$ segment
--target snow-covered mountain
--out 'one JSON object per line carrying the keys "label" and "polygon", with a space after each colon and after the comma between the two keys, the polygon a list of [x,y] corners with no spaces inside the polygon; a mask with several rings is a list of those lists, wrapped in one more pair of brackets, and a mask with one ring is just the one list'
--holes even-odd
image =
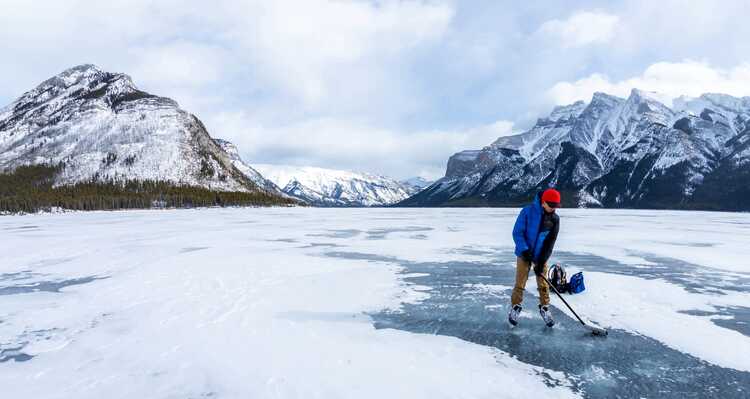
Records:
{"label": "snow-covered mountain", "polygon": [[393,204],[410,196],[410,188],[397,181],[385,177],[362,173],[313,167],[305,167],[264,164],[253,165],[261,174],[281,188],[286,193],[316,206],[381,206]]}
{"label": "snow-covered mountain", "polygon": [[220,139],[213,139],[227,154],[233,165],[246,177],[258,186],[263,188],[269,192],[275,192],[281,195],[287,196],[278,186],[271,181],[265,178],[256,170],[251,166],[243,161],[236,146],[232,143],[226,140]]}
{"label": "snow-covered mountain", "polygon": [[67,70],[45,81],[0,111],[0,171],[9,171],[21,165],[36,164],[65,164],[57,181],[59,185],[95,179],[134,180],[159,180],[204,187],[221,191],[271,191],[262,178],[240,169],[232,154],[228,154],[219,143],[210,137],[205,127],[197,117],[181,109],[175,101],[140,91],[126,74],[104,72],[93,65],[80,65]]}
{"label": "snow-covered mountain", "polygon": [[460,152],[449,158],[445,177],[400,204],[405,206],[462,205],[515,205],[525,202],[538,190],[553,186],[565,192],[564,198],[567,206],[587,206],[750,210],[750,143],[750,97],[738,98],[722,94],[705,94],[697,98],[679,97],[671,108],[660,101],[663,96],[635,89],[627,99],[596,92],[591,101],[556,107],[548,117],[539,119],[533,128],[521,134],[501,138],[483,149]]}
{"label": "snow-covered mountain", "polygon": [[406,187],[410,195],[413,195],[432,184],[432,182],[424,178],[418,176],[414,177],[400,181],[401,184]]}

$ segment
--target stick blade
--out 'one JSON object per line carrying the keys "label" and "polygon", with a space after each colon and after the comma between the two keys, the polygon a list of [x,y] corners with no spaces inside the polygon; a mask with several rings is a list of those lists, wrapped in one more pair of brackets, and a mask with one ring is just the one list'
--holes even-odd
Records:
{"label": "stick blade", "polygon": [[600,336],[607,336],[609,332],[605,329],[599,327],[588,325],[587,326],[587,327],[591,332],[593,335]]}

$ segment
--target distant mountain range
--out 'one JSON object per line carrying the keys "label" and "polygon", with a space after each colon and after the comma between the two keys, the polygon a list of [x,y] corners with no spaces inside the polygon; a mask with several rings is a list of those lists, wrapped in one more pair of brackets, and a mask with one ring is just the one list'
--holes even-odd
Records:
{"label": "distant mountain range", "polygon": [[[668,107],[654,94],[634,89],[627,99],[596,92],[591,100],[557,107],[525,133],[501,138],[481,150],[462,151],[449,158],[445,176],[433,183],[417,178],[401,181],[369,174],[318,168],[246,164],[233,143],[211,137],[200,119],[180,108],[175,101],[139,90],[126,74],[105,72],[92,65],[81,65],[67,70],[47,80],[0,111],[0,171],[6,184],[25,184],[25,190],[36,191],[40,183],[49,188],[80,184],[123,184],[127,182],[160,182],[156,185],[138,186],[137,192],[150,191],[149,196],[123,198],[123,191],[106,201],[90,197],[75,204],[82,209],[96,209],[104,204],[141,204],[153,201],[172,204],[216,202],[222,204],[305,202],[317,206],[515,206],[526,202],[539,190],[553,186],[564,192],[564,206],[738,210],[750,210],[750,97],[738,98],[722,94],[705,94],[696,98],[679,97]],[[18,190],[2,186],[0,202],[4,210],[31,206],[37,202],[17,198]],[[174,191],[164,200],[165,184],[190,188],[190,193]],[[27,165],[49,165],[45,170],[23,170],[22,175],[11,175]],[[242,195],[213,196],[210,192],[247,193]],[[30,182],[28,176],[36,176],[40,181]]]}
{"label": "distant mountain range", "polygon": [[93,65],[81,65],[69,69],[47,80],[0,111],[0,173],[9,173],[24,165],[54,165],[54,186],[62,186],[88,182],[160,181],[182,186],[198,187],[221,192],[260,192],[283,201],[295,200],[317,206],[382,206],[398,202],[417,192],[425,182],[417,179],[404,184],[382,176],[309,167],[294,167],[270,165],[256,166],[273,178],[267,179],[253,167],[243,161],[236,146],[229,141],[212,138],[198,118],[181,109],[175,101],[139,90],[126,74],[105,72]]}
{"label": "distant mountain range", "polygon": [[659,101],[655,94],[634,89],[627,99],[597,92],[588,104],[581,101],[565,106],[556,107],[549,116],[539,119],[532,129],[520,134],[501,138],[483,149],[462,151],[449,158],[445,176],[415,195],[397,204],[403,206],[514,206],[526,202],[539,190],[554,186],[564,192],[564,205],[627,208],[653,208],[731,210],[750,210],[750,97],[738,98],[723,94],[705,94],[697,98],[679,97],[671,107]]}
{"label": "distant mountain range", "polygon": [[389,178],[365,173],[320,168],[262,164],[257,164],[253,166],[264,176],[280,187],[284,193],[317,206],[383,206],[392,204],[405,199],[419,191],[419,180],[413,180],[409,183],[399,182]]}

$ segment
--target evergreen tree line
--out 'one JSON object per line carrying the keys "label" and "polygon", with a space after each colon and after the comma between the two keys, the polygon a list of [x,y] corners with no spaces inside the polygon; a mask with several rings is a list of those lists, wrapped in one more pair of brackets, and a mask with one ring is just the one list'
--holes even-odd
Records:
{"label": "evergreen tree line", "polygon": [[55,177],[61,172],[64,166],[60,164],[55,166],[43,165],[20,166],[12,172],[0,175],[0,213],[35,212],[56,207],[71,210],[108,210],[158,208],[183,208],[213,206],[265,206],[291,204],[295,203],[294,201],[261,192],[230,192],[214,191],[201,187],[174,184],[170,182],[146,180],[106,181],[94,180],[68,185],[54,186]]}

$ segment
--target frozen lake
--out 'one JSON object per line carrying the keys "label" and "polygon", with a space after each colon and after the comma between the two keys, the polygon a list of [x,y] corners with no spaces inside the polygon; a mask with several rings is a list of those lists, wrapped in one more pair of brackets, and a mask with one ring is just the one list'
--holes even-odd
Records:
{"label": "frozen lake", "polygon": [[0,217],[0,393],[9,398],[202,398],[363,398],[634,397],[749,397],[750,380],[750,214],[731,213],[561,209],[561,234],[552,261],[564,264],[569,272],[584,270],[587,291],[566,298],[580,315],[611,331],[606,339],[587,335],[553,294],[552,303],[557,326],[547,330],[537,312],[535,279],[529,279],[520,326],[511,329],[506,320],[515,269],[511,232],[517,209],[312,209],[278,208],[103,212]]}

